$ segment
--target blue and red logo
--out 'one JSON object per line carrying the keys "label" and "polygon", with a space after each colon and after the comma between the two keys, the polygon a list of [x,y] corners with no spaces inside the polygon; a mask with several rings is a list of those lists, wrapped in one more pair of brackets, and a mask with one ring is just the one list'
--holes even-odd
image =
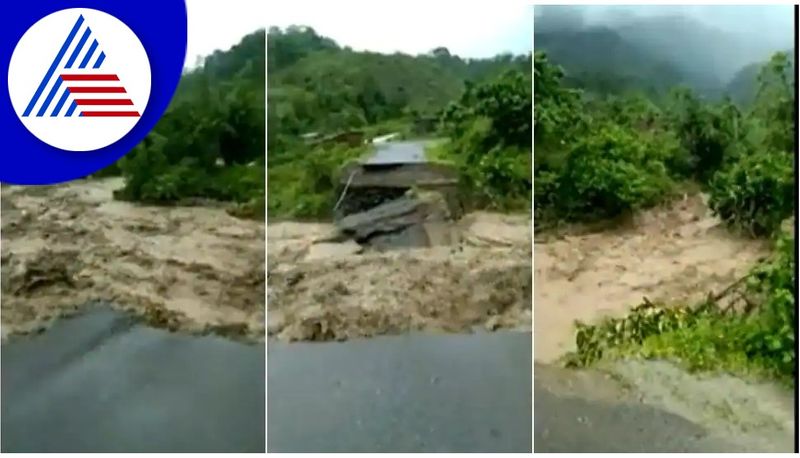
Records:
{"label": "blue and red logo", "polygon": [[[86,25],[84,16],[80,15],[21,116],[25,117],[32,116],[35,108],[47,87],[51,88],[36,112],[35,116],[40,117],[45,116],[48,109],[53,105],[49,117],[63,116],[70,117],[74,115],[92,117],[140,117],[139,111],[125,108],[134,106],[133,101],[127,96],[127,92],[117,74],[101,72],[107,55],[100,47],[98,40],[94,38],[90,27]],[[81,39],[75,40],[82,29]],[[78,44],[68,53],[76,40]],[[104,107],[123,107],[108,110]],[[58,102],[52,103],[59,94]],[[73,69],[81,71],[76,73]]]}
{"label": "blue and red logo", "polygon": [[153,127],[166,109],[182,73],[186,47],[186,8],[183,0],[169,0],[129,2],[105,1],[51,1],[37,0],[31,5],[22,5],[13,13],[0,17],[0,38],[3,48],[3,63],[8,76],[8,96],[0,108],[0,120],[9,142],[0,152],[0,182],[18,184],[50,184],[81,178],[113,163],[139,143]]}

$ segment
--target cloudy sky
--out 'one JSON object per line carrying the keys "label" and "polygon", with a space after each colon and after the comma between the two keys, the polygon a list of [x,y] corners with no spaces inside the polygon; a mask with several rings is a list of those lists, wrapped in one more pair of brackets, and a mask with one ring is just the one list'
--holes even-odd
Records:
{"label": "cloudy sky", "polygon": [[[588,25],[606,23],[626,15],[641,16],[685,15],[701,21],[717,29],[735,33],[781,48],[793,41],[794,25],[792,5],[650,5],[634,6],[626,5],[605,6],[583,5],[574,8],[579,10],[583,21]],[[541,13],[542,7],[537,7]]]}
{"label": "cloudy sky", "polygon": [[266,28],[266,19],[267,15],[265,5],[271,1],[259,0],[186,0],[188,21],[188,36],[186,64],[192,67],[200,57],[208,55],[219,49],[226,50],[239,42],[244,36],[261,28]]}
{"label": "cloudy sky", "polygon": [[438,46],[445,46],[453,53],[466,57],[488,57],[504,52],[525,53],[531,50],[533,8],[523,1],[513,0],[498,0],[474,5],[469,2],[452,0],[406,0],[402,3],[362,0],[291,0],[275,1],[253,0],[187,0],[188,24],[188,40],[186,64],[193,67],[200,58],[220,49],[226,50],[240,41],[242,37],[258,29],[273,26],[306,25],[335,40],[341,45],[356,49],[390,53],[397,51],[413,54],[427,52]]}
{"label": "cloudy sky", "polygon": [[[531,50],[532,8],[523,1],[503,0],[472,2],[461,0],[406,0],[402,3],[371,0],[287,0],[277,1],[255,0],[187,0],[189,27],[187,64],[194,64],[199,57],[207,55],[218,49],[228,49],[250,32],[271,26],[307,25],[345,45],[361,50],[388,52],[424,53],[437,46],[446,46],[454,53],[467,57],[484,57],[503,52],[523,53]],[[753,34],[756,39],[780,42],[791,38],[793,31],[792,6],[685,6],[629,6],[624,8],[636,14],[651,15],[682,12],[722,29]],[[620,7],[591,6],[585,19],[589,22],[602,21]]]}
{"label": "cloudy sky", "polygon": [[447,47],[451,53],[466,57],[489,57],[503,52],[524,53],[531,51],[533,8],[524,2],[511,0],[501,0],[476,2],[449,0],[406,0],[399,2],[343,0],[332,1],[312,0],[268,2],[267,25],[272,26],[306,25],[313,28],[319,33],[333,39],[343,46],[349,46],[357,50],[368,50],[387,53],[398,51],[411,54],[424,53],[438,46]]}

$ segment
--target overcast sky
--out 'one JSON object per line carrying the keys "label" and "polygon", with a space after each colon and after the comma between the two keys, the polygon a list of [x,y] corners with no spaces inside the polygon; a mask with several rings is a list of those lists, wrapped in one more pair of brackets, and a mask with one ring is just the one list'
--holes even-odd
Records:
{"label": "overcast sky", "polygon": [[448,48],[451,53],[464,57],[488,57],[505,52],[517,54],[530,52],[532,45],[532,28],[533,8],[525,2],[510,0],[471,2],[463,0],[405,0],[401,2],[342,0],[296,0],[268,2],[267,21],[268,26],[306,25],[312,27],[320,34],[334,39],[338,44],[356,49],[390,53],[398,51],[410,54],[425,53],[436,47],[443,46]]}
{"label": "overcast sky", "polygon": [[576,7],[583,11],[584,21],[588,24],[603,24],[626,13],[631,15],[640,16],[685,15],[701,21],[717,29],[744,35],[754,40],[762,41],[778,47],[783,47],[792,42],[794,33],[793,6],[789,5],[647,5],[635,6],[623,5],[607,6],[584,5]]}
{"label": "overcast sky", "polygon": [[[257,29],[271,26],[308,25],[339,43],[356,49],[391,53],[397,51],[413,54],[426,52],[437,46],[445,46],[453,53],[466,57],[487,57],[503,52],[524,53],[531,50],[532,7],[521,1],[497,0],[472,3],[464,0],[406,0],[400,3],[372,0],[289,0],[277,1],[255,0],[187,0],[189,36],[186,63],[192,65],[199,57],[208,55],[218,49],[226,50]],[[763,40],[782,42],[793,37],[793,8],[788,5],[774,6],[679,6],[634,6],[622,7],[638,14],[649,15],[682,12],[722,29],[753,34]],[[609,7],[591,6],[586,18],[589,22],[602,21],[609,12]]]}
{"label": "overcast sky", "polygon": [[192,66],[196,63],[198,58],[206,56],[217,50],[226,50],[239,42],[244,36],[261,28],[266,28],[266,20],[267,14],[265,4],[270,1],[262,0],[186,0],[188,21],[188,36],[186,64]]}

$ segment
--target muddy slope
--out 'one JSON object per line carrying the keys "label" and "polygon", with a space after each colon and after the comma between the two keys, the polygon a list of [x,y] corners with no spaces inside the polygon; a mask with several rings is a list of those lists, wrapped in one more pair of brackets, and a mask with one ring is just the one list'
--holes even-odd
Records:
{"label": "muddy slope", "polygon": [[622,227],[600,232],[555,238],[534,245],[535,281],[534,295],[535,305],[535,357],[537,361],[553,361],[566,352],[574,349],[573,323],[575,319],[591,322],[605,316],[621,316],[647,296],[650,300],[671,303],[693,302],[703,298],[710,291],[719,291],[747,272],[758,259],[768,254],[767,243],[737,237],[729,233],[710,213],[701,194],[678,202],[667,208],[650,210],[637,216]]}
{"label": "muddy slope", "polygon": [[112,200],[112,192],[123,185],[119,179],[74,182],[48,187],[2,187],[2,331],[4,340],[9,334],[30,332],[45,328],[54,318],[76,312],[78,307],[92,301],[106,301],[133,312],[155,325],[192,332],[213,332],[256,340],[263,340],[265,316],[264,223],[231,218],[222,208],[188,207],[147,207]]}
{"label": "muddy slope", "polygon": [[268,333],[282,340],[337,340],[419,330],[449,332],[468,332],[476,326],[491,330],[503,328],[531,330],[531,229],[529,217],[478,213],[468,215],[455,226],[432,228],[436,235],[430,247],[385,251],[367,251],[353,242],[326,243],[332,227],[324,225],[295,223],[270,224],[268,228],[268,292],[269,296]]}

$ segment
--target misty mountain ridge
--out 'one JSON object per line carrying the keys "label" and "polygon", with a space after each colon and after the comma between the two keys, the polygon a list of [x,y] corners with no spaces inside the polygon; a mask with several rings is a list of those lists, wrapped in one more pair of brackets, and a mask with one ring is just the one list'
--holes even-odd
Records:
{"label": "misty mountain ridge", "polygon": [[[587,22],[580,11],[569,7],[541,9],[547,14],[539,14],[534,23],[534,45],[536,51],[545,51],[552,61],[562,66],[569,77],[581,84],[593,77],[595,86],[600,81],[600,87],[586,87],[605,92],[616,92],[617,86],[644,90],[657,91],[677,85],[686,85],[706,96],[719,97],[733,87],[743,91],[743,82],[751,78],[739,74],[743,69],[767,62],[773,53],[793,48],[791,44],[775,49],[772,44],[750,40],[744,36],[715,28],[693,18],[677,15],[646,17],[636,16],[622,10],[604,24]],[[616,84],[608,84],[614,80],[618,80]],[[746,74],[752,74],[752,67]]]}

